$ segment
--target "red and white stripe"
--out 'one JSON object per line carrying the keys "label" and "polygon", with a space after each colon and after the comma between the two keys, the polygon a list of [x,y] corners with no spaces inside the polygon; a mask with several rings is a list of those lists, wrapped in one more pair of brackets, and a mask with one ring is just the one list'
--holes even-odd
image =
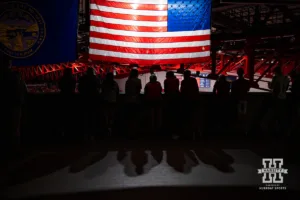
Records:
{"label": "red and white stripe", "polygon": [[167,32],[167,21],[168,9],[167,0],[91,0],[90,49],[89,51],[91,60],[100,60],[112,62],[138,64],[142,65],[165,64],[192,63],[200,62],[208,60],[210,55],[210,30],[185,31],[179,32]]}

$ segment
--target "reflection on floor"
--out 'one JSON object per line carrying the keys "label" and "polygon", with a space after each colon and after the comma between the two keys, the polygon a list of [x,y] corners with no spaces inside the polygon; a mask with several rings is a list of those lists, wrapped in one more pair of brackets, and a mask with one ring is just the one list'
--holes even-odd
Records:
{"label": "reflection on floor", "polygon": [[[115,151],[103,151],[85,152],[81,149],[73,150],[57,153],[43,153],[18,167],[19,168],[10,171],[5,182],[6,186],[2,187],[8,197],[20,197],[94,191],[116,189],[127,189],[141,187],[164,186],[193,186],[197,187],[201,186],[253,186],[258,188],[261,184],[262,180],[262,176],[257,174],[257,170],[262,168],[262,158],[248,149],[232,150],[209,149],[199,148],[195,149],[175,148],[162,149],[156,148],[148,150],[139,148],[137,149],[123,149]],[[283,168],[287,168],[289,174],[284,176],[285,183],[288,185],[289,189],[297,188],[297,182],[292,180],[299,180],[300,176],[296,166],[289,164],[285,164]]]}

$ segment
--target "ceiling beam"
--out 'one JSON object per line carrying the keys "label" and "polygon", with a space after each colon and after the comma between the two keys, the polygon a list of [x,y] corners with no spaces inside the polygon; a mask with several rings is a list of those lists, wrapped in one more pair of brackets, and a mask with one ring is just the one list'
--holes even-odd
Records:
{"label": "ceiling beam", "polygon": [[270,10],[269,11],[266,15],[263,21],[262,19],[260,23],[261,26],[265,26],[267,23],[267,22],[274,13],[275,7],[273,6],[268,6]]}
{"label": "ceiling beam", "polygon": [[245,32],[238,34],[227,33],[217,34],[213,34],[212,36],[212,40],[231,40],[233,41],[238,40],[245,39],[249,37],[261,38],[266,37],[272,37],[290,35],[296,35],[300,34],[300,29],[296,26],[291,26],[291,24],[289,24],[283,23],[285,24],[281,24],[271,27],[266,27],[257,29],[250,32]]}
{"label": "ceiling beam", "polygon": [[244,5],[228,5],[226,6],[221,6],[216,8],[212,8],[212,12],[221,12],[226,10],[238,8],[246,6]]}
{"label": "ceiling beam", "polygon": [[291,23],[296,23],[297,21],[297,20],[294,14],[285,6],[278,6],[278,9],[286,16],[293,22]]}
{"label": "ceiling beam", "polygon": [[257,5],[261,4],[278,5],[299,5],[299,1],[297,0],[221,0],[221,4],[247,4],[247,5],[251,4],[255,4]]}
{"label": "ceiling beam", "polygon": [[237,21],[227,16],[220,13],[214,13],[213,12],[212,17],[213,24],[216,24],[221,25],[228,28],[232,30],[244,30],[248,28],[248,25],[246,23],[239,21]]}

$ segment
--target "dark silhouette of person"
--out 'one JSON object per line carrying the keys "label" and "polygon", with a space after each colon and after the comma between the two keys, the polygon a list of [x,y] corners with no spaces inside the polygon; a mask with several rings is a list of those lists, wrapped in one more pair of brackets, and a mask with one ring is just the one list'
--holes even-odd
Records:
{"label": "dark silhouette of person", "polygon": [[294,103],[299,107],[300,99],[300,73],[298,72],[299,73],[295,73],[293,76],[293,81],[291,90]]}
{"label": "dark silhouette of person", "polygon": [[4,86],[2,93],[3,97],[2,99],[2,103],[5,107],[2,112],[4,121],[4,127],[6,127],[4,130],[6,140],[6,144],[12,145],[16,148],[18,148],[20,144],[21,140],[21,123],[22,113],[26,97],[27,92],[27,88],[25,82],[21,78],[20,74],[11,70],[11,62],[8,57],[3,60],[3,65],[1,66],[1,70],[3,74],[3,78],[1,78],[2,85]]}
{"label": "dark silhouette of person", "polygon": [[291,113],[291,125],[292,125],[291,129],[292,133],[296,133],[297,129],[298,126],[299,128],[299,124],[300,120],[299,121],[300,115],[300,73],[295,72],[291,75],[292,81],[293,79],[291,90],[292,94]]}
{"label": "dark silhouette of person", "polygon": [[224,99],[228,99],[230,92],[230,83],[226,80],[226,76],[223,75],[222,74],[216,82],[213,89],[213,94],[214,94],[219,98]]}
{"label": "dark silhouette of person", "polygon": [[69,137],[71,132],[73,117],[73,107],[74,103],[73,101],[75,93],[76,87],[76,80],[73,76],[71,68],[65,68],[63,76],[60,80],[58,86],[59,86],[62,103],[62,107],[61,109],[62,113],[61,117],[62,135],[64,136],[67,134]]}
{"label": "dark silhouette of person", "polygon": [[94,69],[90,67],[89,69],[88,67],[86,74],[82,76],[79,80],[78,89],[79,92],[86,97],[94,97],[99,95],[99,93],[101,86],[100,81],[95,74],[95,73]]}
{"label": "dark silhouette of person", "polygon": [[136,69],[132,69],[129,76],[128,80],[126,81],[125,88],[126,99],[128,103],[135,103],[133,104],[139,103],[139,97],[142,87],[141,81],[138,77],[138,70]]}
{"label": "dark silhouette of person", "polygon": [[232,84],[231,91],[233,98],[235,101],[237,106],[238,114],[241,115],[245,115],[247,111],[247,95],[250,89],[250,82],[244,78],[244,70],[241,68],[240,67],[237,71],[238,76],[238,80],[234,81]]}
{"label": "dark silhouette of person", "polygon": [[191,71],[187,70],[184,73],[184,79],[181,83],[181,87],[180,89],[182,102],[184,107],[183,109],[183,113],[184,121],[185,121],[184,126],[185,126],[183,131],[186,130],[189,132],[189,130],[194,133],[198,130],[196,118],[197,119],[196,114],[195,116],[198,106],[199,88],[197,81],[195,78],[191,77]]}
{"label": "dark silhouette of person", "polygon": [[156,76],[155,70],[154,67],[151,67],[150,70],[150,75],[152,76]]}
{"label": "dark silhouette of person", "polygon": [[73,95],[74,95],[76,87],[76,80],[73,75],[72,73],[72,69],[70,68],[65,68],[63,76],[60,80],[59,83],[59,87],[60,91],[63,96],[69,97]]}
{"label": "dark silhouette of person", "polygon": [[282,71],[281,66],[277,66],[274,70],[274,72],[275,76],[273,77],[272,81],[269,85],[270,90],[271,89],[274,100],[285,100],[287,96],[286,93],[289,88],[289,82],[290,82],[288,77],[284,75],[283,75]]}
{"label": "dark silhouette of person", "polygon": [[173,71],[168,71],[166,74],[166,78],[164,81],[164,89],[166,104],[166,119],[168,130],[170,130],[172,135],[173,139],[177,139],[178,137],[178,132],[177,134],[178,128],[178,117],[176,112],[176,108],[178,104],[179,96],[179,87],[180,83],[179,79],[175,76]]}
{"label": "dark silhouette of person", "polygon": [[162,87],[160,83],[160,82],[157,81],[157,77],[153,75],[151,76],[150,77],[150,82],[147,83],[145,87],[144,92],[146,103],[148,106],[150,110],[151,118],[151,127],[153,131],[158,131],[161,125],[162,113],[161,109],[162,105]]}
{"label": "dark silhouette of person", "polygon": [[[166,74],[166,79],[164,81],[164,91],[167,97],[171,99],[169,100],[173,100],[177,99],[178,95],[179,95],[179,87],[180,83],[178,78],[175,76],[173,71],[168,71]],[[175,96],[176,98],[174,98]]]}
{"label": "dark silhouette of person", "polygon": [[177,73],[183,74],[185,70],[184,66],[185,68],[184,64],[180,64],[180,67],[177,71]]}
{"label": "dark silhouette of person", "polygon": [[181,87],[180,89],[181,95],[184,101],[186,102],[190,102],[195,103],[197,100],[199,93],[199,87],[196,79],[192,77],[191,76],[191,71],[187,70],[184,73],[184,79],[181,83]]}
{"label": "dark silhouette of person", "polygon": [[108,130],[108,134],[111,135],[112,127],[114,122],[115,112],[117,107],[117,103],[119,92],[119,88],[118,84],[114,79],[114,74],[110,72],[106,74],[106,78],[104,80],[102,84],[102,96],[104,108],[104,112],[106,127]]}
{"label": "dark silhouette of person", "polygon": [[222,74],[216,82],[213,89],[213,93],[215,97],[214,101],[216,110],[215,111],[218,124],[214,127],[217,127],[222,130],[218,130],[218,132],[223,131],[227,129],[229,125],[228,123],[229,123],[228,117],[225,117],[224,119],[224,115],[228,115],[229,109],[229,105],[230,87],[230,83],[227,81],[225,76],[223,75]]}
{"label": "dark silhouette of person", "polygon": [[[287,127],[285,127],[287,123],[285,119],[287,114],[286,109],[287,90],[289,89],[289,84],[290,80],[287,76],[283,75],[282,70],[280,65],[274,69],[274,73],[275,75],[273,78],[271,83],[269,83],[269,88],[271,89],[272,95],[272,102],[271,102],[273,114],[271,119],[270,124],[273,124],[275,121],[275,126],[271,125],[271,129],[273,128],[275,134],[284,133]],[[276,127],[277,125],[278,129]]]}
{"label": "dark silhouette of person", "polygon": [[142,84],[140,79],[138,77],[138,70],[136,69],[132,69],[128,78],[128,79],[125,84],[125,98],[127,110],[126,112],[128,115],[128,127],[131,135],[134,135],[137,130],[137,116],[139,112],[140,102],[140,93],[142,88]]}
{"label": "dark silhouette of person", "polygon": [[234,106],[237,111],[236,113],[235,111],[235,117],[238,117],[238,124],[242,126],[243,132],[244,130],[247,134],[246,125],[246,119],[245,119],[247,112],[247,95],[250,90],[250,81],[246,80],[244,77],[244,70],[241,68],[237,69],[238,79],[232,82],[231,93],[233,98],[234,104]]}
{"label": "dark silhouette of person", "polygon": [[96,77],[94,69],[90,67],[89,69],[88,67],[86,74],[82,76],[79,80],[78,86],[78,90],[79,92],[82,96],[84,108],[83,107],[84,113],[85,125],[85,135],[86,139],[93,139],[95,133],[97,113],[98,109],[98,103],[101,85],[100,80]]}

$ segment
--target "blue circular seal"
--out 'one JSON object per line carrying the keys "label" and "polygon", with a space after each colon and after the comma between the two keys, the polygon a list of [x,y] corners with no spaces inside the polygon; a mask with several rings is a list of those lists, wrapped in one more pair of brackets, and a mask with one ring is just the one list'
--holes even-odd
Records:
{"label": "blue circular seal", "polygon": [[21,2],[8,2],[0,4],[0,50],[9,56],[13,58],[26,58],[31,56],[39,50],[45,39],[46,35],[46,28],[45,23],[43,18],[37,10],[31,6],[25,3]]}

